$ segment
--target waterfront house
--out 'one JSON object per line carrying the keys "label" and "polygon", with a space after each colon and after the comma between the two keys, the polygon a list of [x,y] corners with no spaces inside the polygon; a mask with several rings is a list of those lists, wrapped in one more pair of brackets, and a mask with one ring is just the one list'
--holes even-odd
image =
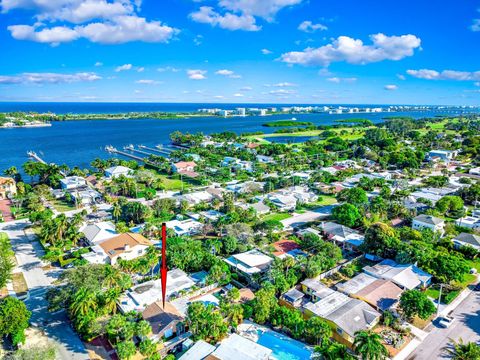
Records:
{"label": "waterfront house", "polygon": [[437,232],[443,235],[444,231],[445,221],[442,219],[429,215],[422,214],[415,217],[412,221],[412,228],[416,230],[421,230],[426,228],[432,230],[433,232]]}
{"label": "waterfront house", "polygon": [[69,176],[60,180],[61,188],[65,190],[71,190],[76,189],[87,186],[86,180],[84,178],[77,176]]}
{"label": "waterfront house", "polygon": [[133,172],[130,168],[123,166],[112,166],[114,167],[107,168],[105,171],[105,175],[106,177],[111,179],[116,178],[122,176],[126,176],[126,177],[132,174]]}
{"label": "waterfront house", "polygon": [[0,200],[1,200],[13,197],[16,193],[17,191],[16,187],[16,183],[14,179],[9,177],[0,177]]}
{"label": "waterfront house", "polygon": [[385,279],[391,281],[403,289],[409,290],[417,288],[426,288],[430,283],[433,275],[431,275],[412,264],[399,264],[390,259],[387,259],[373,266],[368,266],[364,267],[363,271],[368,274],[379,279]]}
{"label": "waterfront house", "polygon": [[172,164],[172,171],[174,172],[181,173],[194,171],[197,164],[193,161],[182,161]]}
{"label": "waterfront house", "polygon": [[90,245],[97,245],[102,242],[113,237],[117,236],[118,234],[116,230],[115,224],[109,221],[99,222],[91,224],[86,224],[80,227],[79,231],[84,234],[85,238]]}
{"label": "waterfront house", "polygon": [[124,233],[106,240],[100,243],[99,246],[107,256],[108,263],[115,265],[119,259],[128,260],[132,260],[146,254],[147,248],[153,245],[150,241],[140,234],[134,233]]}
{"label": "waterfront house", "polygon": [[480,236],[475,234],[466,233],[462,233],[458,235],[453,239],[453,242],[456,248],[459,248],[463,246],[470,246],[474,248],[478,251],[480,251]]}

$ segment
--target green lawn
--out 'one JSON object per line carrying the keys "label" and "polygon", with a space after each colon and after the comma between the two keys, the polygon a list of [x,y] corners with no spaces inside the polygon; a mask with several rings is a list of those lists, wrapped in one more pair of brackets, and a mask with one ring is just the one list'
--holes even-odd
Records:
{"label": "green lawn", "polygon": [[[472,274],[466,274],[462,282],[454,282],[454,285],[461,287],[461,290],[456,290],[448,292],[444,290],[442,292],[442,300],[441,298],[442,303],[449,304],[459,295],[461,291],[476,280],[476,275]],[[439,288],[437,287],[433,288],[431,287],[426,290],[426,295],[437,300],[439,296]]]}
{"label": "green lawn", "polygon": [[[173,179],[168,177],[164,175],[158,175],[158,177],[162,180],[162,184],[165,186],[165,190],[182,190],[182,180],[178,179]],[[183,181],[183,189],[186,189],[190,187],[190,184],[185,181]]]}
{"label": "green lawn", "polygon": [[75,206],[72,204],[62,199],[56,199],[52,201],[52,204],[55,209],[60,212],[64,212],[68,211],[75,210]]}
{"label": "green lawn", "polygon": [[475,268],[479,274],[480,272],[480,258],[478,258],[474,260],[470,260],[469,263],[469,264],[471,268]]}
{"label": "green lawn", "polygon": [[286,213],[275,213],[267,215],[262,219],[265,221],[273,220],[278,221],[280,221],[291,217],[293,215]]}

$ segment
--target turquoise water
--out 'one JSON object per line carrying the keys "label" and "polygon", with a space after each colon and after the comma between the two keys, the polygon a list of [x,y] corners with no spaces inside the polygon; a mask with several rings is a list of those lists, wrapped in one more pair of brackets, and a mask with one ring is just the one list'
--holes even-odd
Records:
{"label": "turquoise water", "polygon": [[306,360],[310,359],[312,352],[306,348],[303,344],[297,341],[281,335],[277,333],[269,331],[261,332],[263,331],[259,330],[259,338],[257,343],[266,347],[273,351],[273,358],[277,360]]}

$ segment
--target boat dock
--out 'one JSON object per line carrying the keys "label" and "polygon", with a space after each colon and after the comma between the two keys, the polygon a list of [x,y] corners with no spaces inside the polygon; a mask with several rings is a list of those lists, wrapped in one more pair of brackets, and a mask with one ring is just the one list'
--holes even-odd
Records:
{"label": "boat dock", "polygon": [[27,153],[28,157],[29,157],[38,162],[45,164],[47,164],[44,160],[37,155],[36,152],[32,151],[28,151]]}
{"label": "boat dock", "polygon": [[156,152],[160,154],[170,154],[171,151],[167,149],[163,149],[159,147],[160,148],[153,148],[142,145],[138,145],[139,148],[147,150],[154,152]]}
{"label": "boat dock", "polygon": [[112,146],[107,146],[105,149],[107,152],[121,155],[127,157],[143,162],[145,162],[145,159],[127,152],[121,151]]}

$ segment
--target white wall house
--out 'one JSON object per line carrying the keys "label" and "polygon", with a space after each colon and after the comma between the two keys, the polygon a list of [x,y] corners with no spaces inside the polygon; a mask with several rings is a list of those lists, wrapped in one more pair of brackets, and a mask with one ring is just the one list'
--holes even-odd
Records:
{"label": "white wall house", "polygon": [[105,171],[105,176],[108,178],[114,178],[122,176],[127,176],[131,174],[132,172],[133,171],[129,168],[124,166],[115,166],[113,167],[107,168]]}
{"label": "white wall house", "polygon": [[445,221],[442,219],[429,215],[420,215],[416,217],[415,217],[412,222],[412,228],[416,230],[421,230],[425,228],[431,229],[432,231],[437,232],[443,235],[444,231]]}

